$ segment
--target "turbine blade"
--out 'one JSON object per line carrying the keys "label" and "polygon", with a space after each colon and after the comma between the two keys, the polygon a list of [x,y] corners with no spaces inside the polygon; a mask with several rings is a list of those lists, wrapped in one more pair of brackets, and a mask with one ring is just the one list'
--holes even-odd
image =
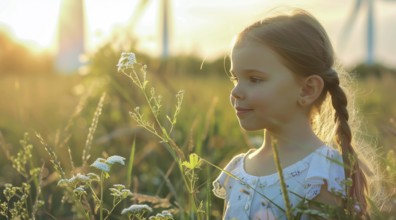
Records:
{"label": "turbine blade", "polygon": [[374,63],[374,24],[375,26],[374,19],[374,4],[373,0],[368,0],[368,4],[367,13],[368,13],[367,18],[367,58],[366,62],[370,65]]}
{"label": "turbine blade", "polygon": [[139,21],[148,4],[149,0],[140,0],[133,13],[130,20],[129,25],[130,28],[128,29],[133,29]]}
{"label": "turbine blade", "polygon": [[168,58],[169,54],[169,27],[170,9],[169,11],[170,4],[169,0],[162,0],[162,5],[161,3],[162,11],[162,54],[162,58],[164,59]]}
{"label": "turbine blade", "polygon": [[344,49],[347,42],[347,40],[350,34],[357,17],[357,16],[362,5],[362,0],[355,0],[355,4],[349,16],[348,17],[347,22],[346,22],[342,32],[341,31],[341,36],[339,42],[339,49]]}

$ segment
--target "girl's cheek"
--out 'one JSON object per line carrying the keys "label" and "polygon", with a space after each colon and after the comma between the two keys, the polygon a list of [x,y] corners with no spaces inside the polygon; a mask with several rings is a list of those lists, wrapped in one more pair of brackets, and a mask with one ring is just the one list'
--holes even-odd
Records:
{"label": "girl's cheek", "polygon": [[265,102],[269,100],[270,96],[266,93],[262,92],[257,92],[250,95],[250,100],[251,100],[256,103],[259,104],[265,104]]}

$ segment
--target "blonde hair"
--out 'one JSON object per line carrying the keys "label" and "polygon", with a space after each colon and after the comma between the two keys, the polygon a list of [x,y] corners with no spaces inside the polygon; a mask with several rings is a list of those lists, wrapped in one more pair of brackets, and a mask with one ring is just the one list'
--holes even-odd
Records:
{"label": "blonde hair", "polygon": [[[324,82],[324,88],[320,96],[313,105],[313,110],[311,115],[313,128],[317,135],[326,142],[336,141],[343,158],[346,179],[352,179],[352,184],[347,187],[347,196],[352,199],[345,199],[345,207],[359,215],[368,217],[366,196],[367,198],[368,188],[366,178],[359,164],[355,147],[352,147],[353,137],[351,127],[356,121],[351,121],[349,117],[354,115],[355,111],[352,105],[347,106],[348,102],[347,96],[345,92],[351,77],[336,64],[332,45],[328,36],[325,30],[317,19],[304,10],[298,9],[293,9],[290,14],[285,14],[269,17],[254,23],[243,30],[235,39],[234,46],[238,44],[245,39],[254,40],[265,44],[278,54],[283,64],[290,70],[299,76],[306,77],[315,74],[320,76]],[[350,201],[356,201],[360,208],[359,211],[354,210],[355,204],[351,204]]]}

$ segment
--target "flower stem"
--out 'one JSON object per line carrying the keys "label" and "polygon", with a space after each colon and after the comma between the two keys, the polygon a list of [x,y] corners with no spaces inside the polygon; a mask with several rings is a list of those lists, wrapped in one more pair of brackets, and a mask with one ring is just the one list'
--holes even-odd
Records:
{"label": "flower stem", "polygon": [[108,212],[108,215],[103,219],[105,220],[109,218],[111,214],[114,210],[117,205],[122,201],[124,200],[121,199],[117,202],[116,203],[113,199],[113,205],[112,209]]}
{"label": "flower stem", "polygon": [[103,220],[103,172],[101,172],[100,183],[100,220]]}

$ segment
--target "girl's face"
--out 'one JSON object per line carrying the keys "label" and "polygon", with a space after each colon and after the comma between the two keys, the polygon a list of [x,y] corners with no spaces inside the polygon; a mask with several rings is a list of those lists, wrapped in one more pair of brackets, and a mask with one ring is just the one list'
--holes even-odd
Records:
{"label": "girl's face", "polygon": [[230,99],[233,106],[239,119],[240,124],[245,130],[278,129],[292,120],[295,120],[298,113],[302,111],[298,105],[298,96],[301,90],[301,87],[294,74],[286,66],[282,64],[276,53],[264,44],[245,39],[232,49],[231,58],[231,72],[235,87],[231,91]]}

